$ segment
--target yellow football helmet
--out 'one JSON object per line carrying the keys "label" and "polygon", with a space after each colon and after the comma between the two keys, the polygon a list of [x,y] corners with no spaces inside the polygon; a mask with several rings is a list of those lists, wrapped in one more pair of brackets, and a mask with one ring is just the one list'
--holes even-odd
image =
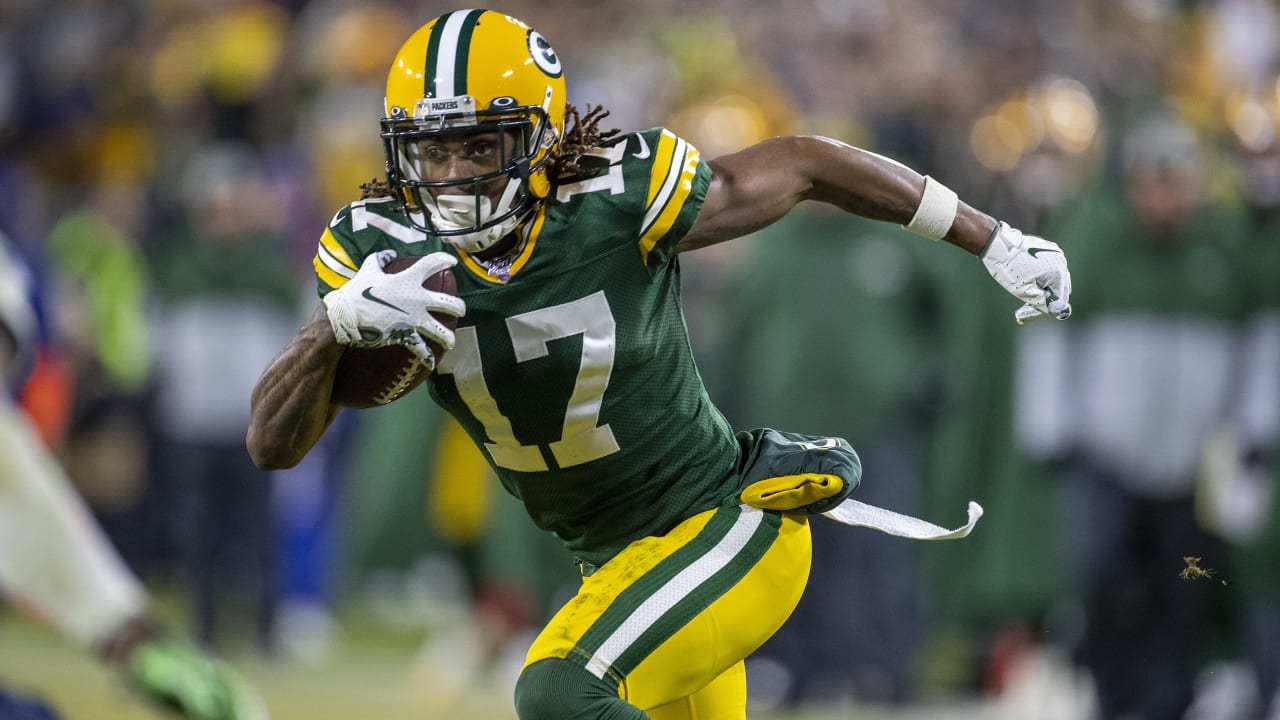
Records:
{"label": "yellow football helmet", "polygon": [[[564,133],[566,93],[561,61],[544,37],[522,21],[495,11],[471,9],[448,12],[422,26],[401,46],[388,75],[382,131],[388,181],[415,227],[440,236],[466,252],[480,252],[507,235],[550,190],[546,164]],[[477,133],[498,133],[496,168],[472,177],[440,179],[425,177],[419,165],[421,147],[445,137],[458,138]],[[504,176],[508,180],[496,204],[489,197],[493,188]]]}

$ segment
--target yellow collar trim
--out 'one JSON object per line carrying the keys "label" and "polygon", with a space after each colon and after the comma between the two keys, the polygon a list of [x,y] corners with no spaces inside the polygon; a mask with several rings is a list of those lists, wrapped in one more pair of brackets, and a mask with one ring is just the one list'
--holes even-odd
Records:
{"label": "yellow collar trim", "polygon": [[[521,243],[523,247],[517,257],[513,260],[509,269],[509,277],[514,277],[527,262],[533,251],[545,220],[546,205],[542,203],[531,222],[516,229],[525,236]],[[499,285],[506,284],[510,279],[504,280],[491,274],[485,265],[470,254],[460,250],[458,254],[462,261],[463,265],[479,278],[488,282]]]}

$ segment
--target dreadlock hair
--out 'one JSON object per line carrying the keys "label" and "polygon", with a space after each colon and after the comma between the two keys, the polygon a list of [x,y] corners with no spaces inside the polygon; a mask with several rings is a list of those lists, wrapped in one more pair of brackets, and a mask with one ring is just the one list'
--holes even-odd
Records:
{"label": "dreadlock hair", "polygon": [[[574,104],[566,104],[567,129],[557,151],[548,158],[548,176],[555,183],[590,175],[594,170],[582,167],[579,162],[587,153],[615,137],[620,131],[616,128],[604,131],[599,129],[599,123],[611,113],[605,107],[587,105],[586,115],[581,115]],[[389,183],[384,179],[373,178],[369,182],[360,184],[361,199],[388,197],[394,196]]]}
{"label": "dreadlock hair", "polygon": [[574,104],[566,104],[567,131],[556,152],[549,159],[548,175],[553,182],[560,182],[590,174],[588,170],[580,165],[580,161],[585,154],[608,141],[619,133],[619,129],[615,128],[605,131],[599,130],[599,123],[611,114],[609,110],[599,105],[592,107],[588,102],[586,115],[581,115]]}
{"label": "dreadlock hair", "polygon": [[385,179],[373,178],[368,183],[363,183],[359,186],[361,191],[361,200],[384,197],[393,197],[394,195],[389,184]]}

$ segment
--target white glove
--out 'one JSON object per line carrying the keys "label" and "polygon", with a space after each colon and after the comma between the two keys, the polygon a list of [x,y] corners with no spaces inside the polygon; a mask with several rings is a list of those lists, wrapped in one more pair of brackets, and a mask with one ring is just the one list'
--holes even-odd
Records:
{"label": "white glove", "polygon": [[990,274],[999,284],[1025,304],[1015,312],[1016,322],[1023,324],[1049,316],[1064,320],[1070,316],[1071,279],[1064,254],[1057,244],[1039,237],[1025,234],[1003,222],[999,222],[981,259]]}
{"label": "white glove", "polygon": [[433,368],[436,359],[425,341],[432,340],[448,351],[454,344],[454,333],[431,316],[432,311],[459,317],[465,313],[465,305],[461,298],[423,288],[422,283],[431,275],[456,264],[456,258],[449,253],[437,252],[428,255],[400,273],[386,273],[383,269],[397,254],[392,250],[385,250],[366,257],[357,273],[345,284],[327,294],[323,299],[331,326],[338,343],[353,347],[374,348],[401,344]]}

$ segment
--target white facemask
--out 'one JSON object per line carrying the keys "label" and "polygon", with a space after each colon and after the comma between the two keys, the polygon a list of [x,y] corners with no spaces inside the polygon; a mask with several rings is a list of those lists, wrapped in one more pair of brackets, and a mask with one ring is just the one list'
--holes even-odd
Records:
{"label": "white facemask", "polygon": [[[522,185],[518,179],[510,179],[496,209],[488,197],[477,198],[471,195],[439,195],[428,206],[433,224],[441,230],[453,230],[474,227],[508,211],[516,194]],[[521,219],[520,215],[515,215],[497,224],[474,232],[444,236],[444,240],[464,252],[473,253],[481,252],[507,236],[517,225]]]}

